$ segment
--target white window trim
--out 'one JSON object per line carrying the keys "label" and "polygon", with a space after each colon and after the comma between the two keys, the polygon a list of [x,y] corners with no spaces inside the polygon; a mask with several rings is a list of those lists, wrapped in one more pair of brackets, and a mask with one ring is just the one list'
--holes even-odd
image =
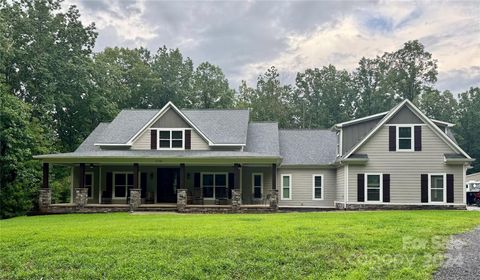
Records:
{"label": "white window trim", "polygon": [[[374,203],[383,203],[383,173],[365,173],[364,178],[364,192],[365,202]],[[379,196],[379,200],[377,201],[368,200],[368,176],[379,176],[379,185],[380,191]]]}
{"label": "white window trim", "polygon": [[[88,198],[93,198],[94,192],[95,183],[94,178],[94,172],[90,171],[89,172],[85,172],[85,177],[88,174],[92,176],[91,183],[91,196],[88,196],[88,191],[87,194]],[[84,182],[86,182],[86,178],[84,178]],[[85,186],[86,188],[86,183]]]}
{"label": "white window trim", "polygon": [[[264,188],[263,179],[263,173],[252,173],[252,199],[256,200],[258,199],[262,199],[263,197],[263,186]],[[260,176],[261,178],[260,192],[261,196],[260,198],[255,198],[255,176]]]}
{"label": "white window trim", "polygon": [[[156,130],[157,132],[157,140],[156,142],[157,146],[157,150],[185,150],[185,132],[186,128],[152,128],[152,130]],[[160,131],[170,131],[170,148],[160,148]],[[175,131],[181,131],[182,133],[182,147],[180,148],[172,148],[172,132]]]}
{"label": "white window trim", "polygon": [[[324,200],[324,175],[322,174],[313,174],[312,177],[312,200]],[[315,198],[315,177],[321,177],[321,198]]]}
{"label": "white window trim", "polygon": [[[229,180],[228,172],[201,172],[201,181],[202,195],[204,200],[210,200],[212,201],[216,199],[216,195],[215,190],[216,188],[215,175],[225,175],[226,177],[226,186],[225,186],[228,192],[228,189],[229,183],[228,178]],[[213,197],[205,197],[203,194],[203,190],[204,186],[203,177],[205,175],[213,175],[213,186],[212,184],[213,190]],[[227,199],[228,197],[228,193],[227,194]]]}
{"label": "white window trim", "polygon": [[[446,202],[446,195],[447,191],[446,180],[446,173],[428,173],[428,202],[434,204],[445,204]],[[443,201],[431,201],[431,176],[443,176]]]}
{"label": "white window trim", "polygon": [[[112,184],[113,182],[112,191],[112,199],[126,199],[128,196],[128,175],[126,174],[132,174],[133,176],[133,172],[129,172],[127,171],[123,172],[119,171],[120,172],[113,172],[113,177]],[[126,186],[125,196],[123,197],[117,197],[115,193],[115,188],[116,184],[115,180],[116,174],[124,174],[126,178],[125,177],[126,181],[125,188]],[[133,185],[132,186],[133,188]]]}
{"label": "white window trim", "polygon": [[[414,150],[414,125],[408,124],[410,125],[405,125],[401,124],[403,125],[396,125],[396,151],[399,152],[413,152]],[[400,138],[399,133],[400,128],[410,128],[411,130],[411,135],[410,133],[411,139],[410,137],[411,142],[411,146],[410,149],[400,149],[399,146],[399,142]]]}
{"label": "white window trim", "polygon": [[[292,176],[291,174],[281,174],[281,200],[292,200],[292,191],[293,187]],[[289,198],[284,198],[283,194],[285,193],[283,192],[284,184],[283,186],[284,177],[289,177],[289,184],[290,182],[289,189],[289,194],[290,194]]]}

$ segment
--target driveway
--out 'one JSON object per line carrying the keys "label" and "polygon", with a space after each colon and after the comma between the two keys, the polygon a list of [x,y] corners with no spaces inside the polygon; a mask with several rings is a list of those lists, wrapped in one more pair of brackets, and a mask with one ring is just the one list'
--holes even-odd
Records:
{"label": "driveway", "polygon": [[462,234],[456,235],[451,238],[447,247],[447,251],[445,256],[445,260],[441,268],[434,274],[434,279],[440,280],[449,279],[464,280],[480,279],[480,226],[472,231]]}

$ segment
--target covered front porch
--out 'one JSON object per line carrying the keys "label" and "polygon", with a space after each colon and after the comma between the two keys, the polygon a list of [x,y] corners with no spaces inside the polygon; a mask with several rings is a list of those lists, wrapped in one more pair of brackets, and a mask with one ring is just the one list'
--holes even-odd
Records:
{"label": "covered front porch", "polygon": [[[53,162],[43,161],[43,186],[40,193],[39,205],[41,212],[48,213],[77,212],[148,211],[212,212],[277,210],[278,206],[277,185],[277,163],[265,162],[224,162],[105,162],[92,160],[83,162]],[[52,204],[50,199],[52,195],[49,180],[50,169],[57,165],[65,165],[71,168],[71,192],[70,203]]]}

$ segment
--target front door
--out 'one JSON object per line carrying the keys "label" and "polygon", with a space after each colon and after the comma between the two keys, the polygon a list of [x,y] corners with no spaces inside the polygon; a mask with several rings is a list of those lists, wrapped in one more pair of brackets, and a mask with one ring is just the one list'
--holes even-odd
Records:
{"label": "front door", "polygon": [[180,171],[179,168],[157,168],[157,203],[175,203],[177,199],[176,197],[177,189],[179,186],[179,179],[180,179],[179,175]]}

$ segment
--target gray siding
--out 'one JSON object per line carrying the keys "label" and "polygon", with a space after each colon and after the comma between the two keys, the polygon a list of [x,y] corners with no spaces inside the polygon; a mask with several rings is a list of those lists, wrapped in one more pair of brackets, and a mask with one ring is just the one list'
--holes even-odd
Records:
{"label": "gray siding", "polygon": [[[272,184],[271,167],[246,167],[246,166],[242,168],[242,203],[247,204],[268,204],[268,201],[266,201],[266,196],[271,192]],[[262,199],[253,199],[253,184],[252,177],[253,173],[263,173],[263,180]]]}
{"label": "gray siding", "polygon": [[355,165],[349,165],[348,171],[348,202],[357,202],[357,173],[379,173],[390,174],[391,178],[391,194],[390,198],[392,203],[420,203],[420,196],[421,192],[420,183],[420,174],[433,173],[441,173],[454,174],[454,203],[463,203],[463,165],[445,165],[444,160],[444,153],[451,153],[452,149],[442,140],[427,126],[422,126],[422,151],[416,152],[388,152],[388,127],[384,126],[369,140],[360,148],[358,153],[366,153],[370,157],[368,162],[365,166]]}
{"label": "gray siding", "polygon": [[[336,198],[336,173],[335,169],[305,169],[283,168],[279,168],[277,181],[279,186],[279,206],[291,206],[334,207],[334,202]],[[313,185],[312,178],[313,174],[323,174],[324,178],[324,200],[313,200]],[[288,174],[292,175],[292,179],[291,200],[281,200],[281,175]]]}
{"label": "gray siding", "polygon": [[342,149],[343,155],[345,154],[365,137],[377,124],[382,118],[378,118],[373,120],[367,121],[342,128]]}
{"label": "gray siding", "polygon": [[405,106],[399,110],[388,122],[390,124],[420,124],[424,122],[418,118],[407,106]]}
{"label": "gray siding", "polygon": [[188,124],[178,113],[171,109],[168,109],[152,126],[152,127],[159,128],[187,128],[191,127]]}
{"label": "gray siding", "polygon": [[345,167],[343,166],[337,168],[336,177],[336,201],[341,201],[343,202],[345,198],[344,197],[344,193],[345,187],[344,189],[345,179]]}

